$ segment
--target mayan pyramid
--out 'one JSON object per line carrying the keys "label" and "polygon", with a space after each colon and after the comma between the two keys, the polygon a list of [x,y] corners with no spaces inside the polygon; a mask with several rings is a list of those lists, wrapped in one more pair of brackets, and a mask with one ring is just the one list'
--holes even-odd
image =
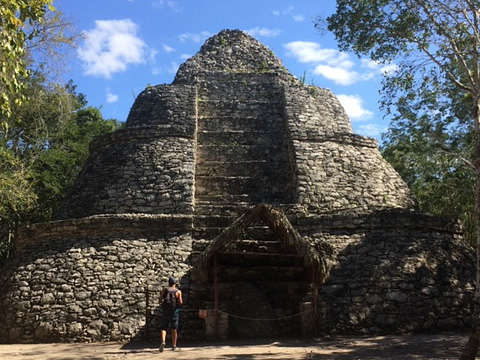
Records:
{"label": "mayan pyramid", "polygon": [[191,339],[289,336],[319,333],[379,333],[464,328],[469,326],[474,282],[474,253],[463,241],[458,223],[420,213],[410,191],[402,179],[382,157],[375,140],[354,134],[348,117],[335,95],[328,89],[304,85],[289,72],[269,49],[244,32],[225,30],[207,40],[198,53],[181,65],[172,84],[149,86],[135,100],[124,128],[95,139],[90,145],[90,155],[54,222],[31,225],[18,231],[16,252],[0,274],[0,340],[6,342],[126,340],[144,336],[158,337],[158,293],[169,275],[178,277],[186,304],[182,310],[180,336]]}

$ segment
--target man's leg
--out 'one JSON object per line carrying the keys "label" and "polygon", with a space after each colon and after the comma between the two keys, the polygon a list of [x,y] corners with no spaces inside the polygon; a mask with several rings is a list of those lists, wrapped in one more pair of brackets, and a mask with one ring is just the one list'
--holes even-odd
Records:
{"label": "man's leg", "polygon": [[176,345],[178,336],[177,329],[172,329],[172,348],[175,350],[176,349]]}
{"label": "man's leg", "polygon": [[174,314],[172,318],[172,348],[173,350],[177,350],[177,345],[176,347],[178,336],[178,330],[177,330],[179,326],[179,310],[177,309]]}
{"label": "man's leg", "polygon": [[163,330],[162,328],[161,333],[161,342],[160,349],[159,347],[160,352],[163,352],[166,342],[166,330]]}

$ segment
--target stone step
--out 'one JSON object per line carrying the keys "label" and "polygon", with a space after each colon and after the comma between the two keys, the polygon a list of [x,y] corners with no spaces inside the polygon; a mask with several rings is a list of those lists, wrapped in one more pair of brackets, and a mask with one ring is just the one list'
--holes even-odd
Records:
{"label": "stone step", "polygon": [[[225,257],[231,256],[227,254],[236,254],[236,256],[252,254],[262,255],[261,254],[267,255],[271,254],[286,255],[292,255],[296,256],[296,252],[295,248],[280,241],[276,235],[272,233],[256,234],[257,238],[253,239],[250,235],[247,239],[235,239],[225,246],[222,252],[226,253]],[[194,250],[200,253],[206,249],[206,248],[216,236],[207,239],[201,238],[196,239],[193,246]],[[218,227],[217,230],[222,231],[226,229]],[[214,228],[209,228],[213,230]]]}
{"label": "stone step", "polygon": [[218,266],[218,279],[220,282],[225,281],[265,281],[282,279],[288,281],[303,281],[305,277],[305,268],[300,266],[253,266]]}
{"label": "stone step", "polygon": [[[238,267],[262,267],[266,266],[289,267],[303,267],[303,258],[295,253],[290,254],[273,252],[274,251],[258,252],[248,252],[219,252],[217,255],[217,261],[219,266],[231,267],[229,266]],[[276,245],[280,247],[281,243]]]}
{"label": "stone step", "polygon": [[287,162],[279,161],[282,159],[275,159],[271,161],[264,159],[259,160],[252,160],[231,162],[215,161],[198,161],[195,168],[195,175],[197,178],[204,177],[212,177],[216,176],[225,177],[233,177],[238,176],[242,177],[269,178],[275,177],[279,182],[280,178],[288,182],[290,170]]}
{"label": "stone step", "polygon": [[[196,213],[193,219],[193,228],[198,232],[214,232],[218,229],[222,231],[227,227],[233,224],[236,219],[243,214],[244,210],[238,210],[232,207],[223,211],[221,206],[213,208],[210,205],[210,210],[203,210]],[[272,233],[269,227],[260,219],[255,219],[255,221],[249,225],[245,232],[244,238],[261,239],[273,239]]]}
{"label": "stone step", "polygon": [[198,115],[203,116],[215,116],[218,114],[222,114],[223,116],[242,117],[248,116],[261,117],[281,117],[283,114],[283,108],[282,104],[272,104],[267,101],[249,101],[241,102],[234,100],[229,101],[210,100],[198,102]]}
{"label": "stone step", "polygon": [[[194,212],[196,216],[222,215],[233,216],[238,217],[252,206],[248,203],[243,201],[241,202],[236,202],[232,201],[231,203],[226,202],[221,202],[203,201],[196,199]],[[248,197],[245,198],[243,194],[237,197],[243,200],[248,199]],[[234,198],[233,196],[229,198]]]}
{"label": "stone step", "polygon": [[[283,292],[288,289],[296,293],[299,292],[303,293],[305,297],[309,296],[314,297],[310,294],[308,292],[310,286],[309,282],[305,281],[301,281],[289,280],[277,278],[273,280],[267,280],[261,281],[262,286],[266,291],[270,293]],[[236,284],[232,281],[226,281],[228,282],[218,281],[218,287],[219,293],[223,293],[232,290],[232,284]],[[285,294],[282,295],[284,298]]]}
{"label": "stone step", "polygon": [[267,159],[271,161],[279,161],[286,160],[287,158],[285,147],[280,144],[270,144],[268,147],[264,145],[230,145],[197,145],[197,161],[201,162],[206,161],[220,161],[224,162],[239,161],[244,161],[263,160]]}
{"label": "stone step", "polygon": [[193,221],[193,225],[194,229],[207,228],[222,228],[222,230],[227,227],[231,225],[238,216],[233,216],[219,215],[213,216],[209,215],[207,216],[194,216]]}
{"label": "stone step", "polygon": [[219,115],[214,117],[206,116],[199,114],[198,119],[198,132],[207,131],[270,131],[282,131],[285,126],[285,122],[282,116],[273,117],[257,116],[252,116],[249,114],[243,117],[236,117]]}
{"label": "stone step", "polygon": [[212,240],[222,232],[225,228],[226,227],[206,227],[196,226],[198,227],[194,227],[192,233],[192,237],[197,240],[201,240],[210,241]]}
{"label": "stone step", "polygon": [[230,145],[234,146],[241,145],[247,145],[270,144],[277,143],[286,146],[284,139],[283,141],[284,132],[280,131],[243,131],[239,130],[231,131],[209,131],[206,130],[197,132],[197,141],[198,145]]}
{"label": "stone step", "polygon": [[217,108],[219,107],[232,108],[239,110],[246,110],[260,108],[283,108],[283,102],[273,97],[260,96],[258,97],[248,97],[224,96],[221,97],[217,96],[216,97],[209,94],[200,94],[198,101],[198,108],[201,109],[205,107],[211,106]]}
{"label": "stone step", "polygon": [[220,196],[222,195],[217,195],[207,196],[209,195],[197,196],[195,198],[195,207],[214,205],[212,206],[221,205],[228,205],[237,206],[240,208],[246,208],[252,205],[249,201],[250,198],[248,194],[231,195],[226,195]]}
{"label": "stone step", "polygon": [[198,96],[199,102],[210,100],[228,101],[229,100],[246,101],[262,99],[270,101],[280,102],[282,91],[282,87],[272,87],[272,83],[258,82],[254,78],[241,76],[243,78],[235,79],[230,78],[214,81],[207,83],[202,83],[198,85]]}
{"label": "stone step", "polygon": [[195,176],[196,198],[203,195],[232,195],[249,194],[251,201],[275,202],[279,202],[287,198],[291,198],[289,179],[283,174],[272,174],[265,176],[248,177],[236,176],[231,177],[227,176]]}
{"label": "stone step", "polygon": [[[222,226],[202,226],[198,225],[193,228],[193,237],[196,239],[212,240],[234,222],[228,224],[230,225]],[[243,238],[255,239],[255,241],[262,240],[262,241],[273,240],[277,239],[276,235],[272,232],[270,230],[266,231],[255,227],[250,227],[245,230],[245,234]]]}

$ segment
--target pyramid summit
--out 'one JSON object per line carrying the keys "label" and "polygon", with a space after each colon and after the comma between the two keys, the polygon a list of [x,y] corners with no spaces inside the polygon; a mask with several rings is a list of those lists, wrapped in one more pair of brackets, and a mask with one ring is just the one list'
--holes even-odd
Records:
{"label": "pyramid summit", "polygon": [[475,253],[464,242],[457,222],[421,213],[408,186],[381,155],[375,140],[354,134],[351,123],[335,95],[327,89],[303,85],[288,72],[270,50],[244,32],[225,30],[207,40],[198,53],[181,66],[173,83],[147,87],[134,101],[124,128],[92,140],[89,157],[54,220],[21,228],[16,238],[16,251],[3,267],[0,277],[0,342],[95,341],[123,341],[150,336],[157,341],[162,314],[156,301],[169,276],[175,275],[184,293],[180,334],[185,339],[283,337],[296,337],[313,333],[360,334],[466,329],[470,324],[475,278]]}
{"label": "pyramid summit", "polygon": [[174,83],[189,82],[194,75],[204,72],[220,72],[235,73],[258,72],[272,72],[291,81],[298,81],[293,75],[289,74],[279,59],[274,55],[272,51],[253,37],[242,31],[238,30],[224,30],[219,33],[209,38],[201,48],[199,52],[180,66],[175,78]]}

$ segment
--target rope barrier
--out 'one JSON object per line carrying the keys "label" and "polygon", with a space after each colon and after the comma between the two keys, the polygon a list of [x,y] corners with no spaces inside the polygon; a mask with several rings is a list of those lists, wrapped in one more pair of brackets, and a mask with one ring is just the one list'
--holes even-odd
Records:
{"label": "rope barrier", "polygon": [[220,310],[216,310],[220,313],[222,313],[235,318],[243,319],[253,321],[273,321],[282,320],[304,315],[305,314],[313,311],[313,309],[309,310],[307,310],[303,312],[297,314],[280,317],[272,318],[253,318],[245,317],[228,313]]}
{"label": "rope barrier", "polygon": [[[271,318],[254,318],[246,317],[229,313],[221,310],[216,310],[219,313],[221,313],[227,315],[231,317],[247,320],[254,321],[275,321],[288,319],[304,315],[308,313],[313,312],[313,308],[305,311],[296,314],[279,317]],[[199,312],[200,310],[215,311],[215,310],[216,309],[180,309],[181,312]]]}

